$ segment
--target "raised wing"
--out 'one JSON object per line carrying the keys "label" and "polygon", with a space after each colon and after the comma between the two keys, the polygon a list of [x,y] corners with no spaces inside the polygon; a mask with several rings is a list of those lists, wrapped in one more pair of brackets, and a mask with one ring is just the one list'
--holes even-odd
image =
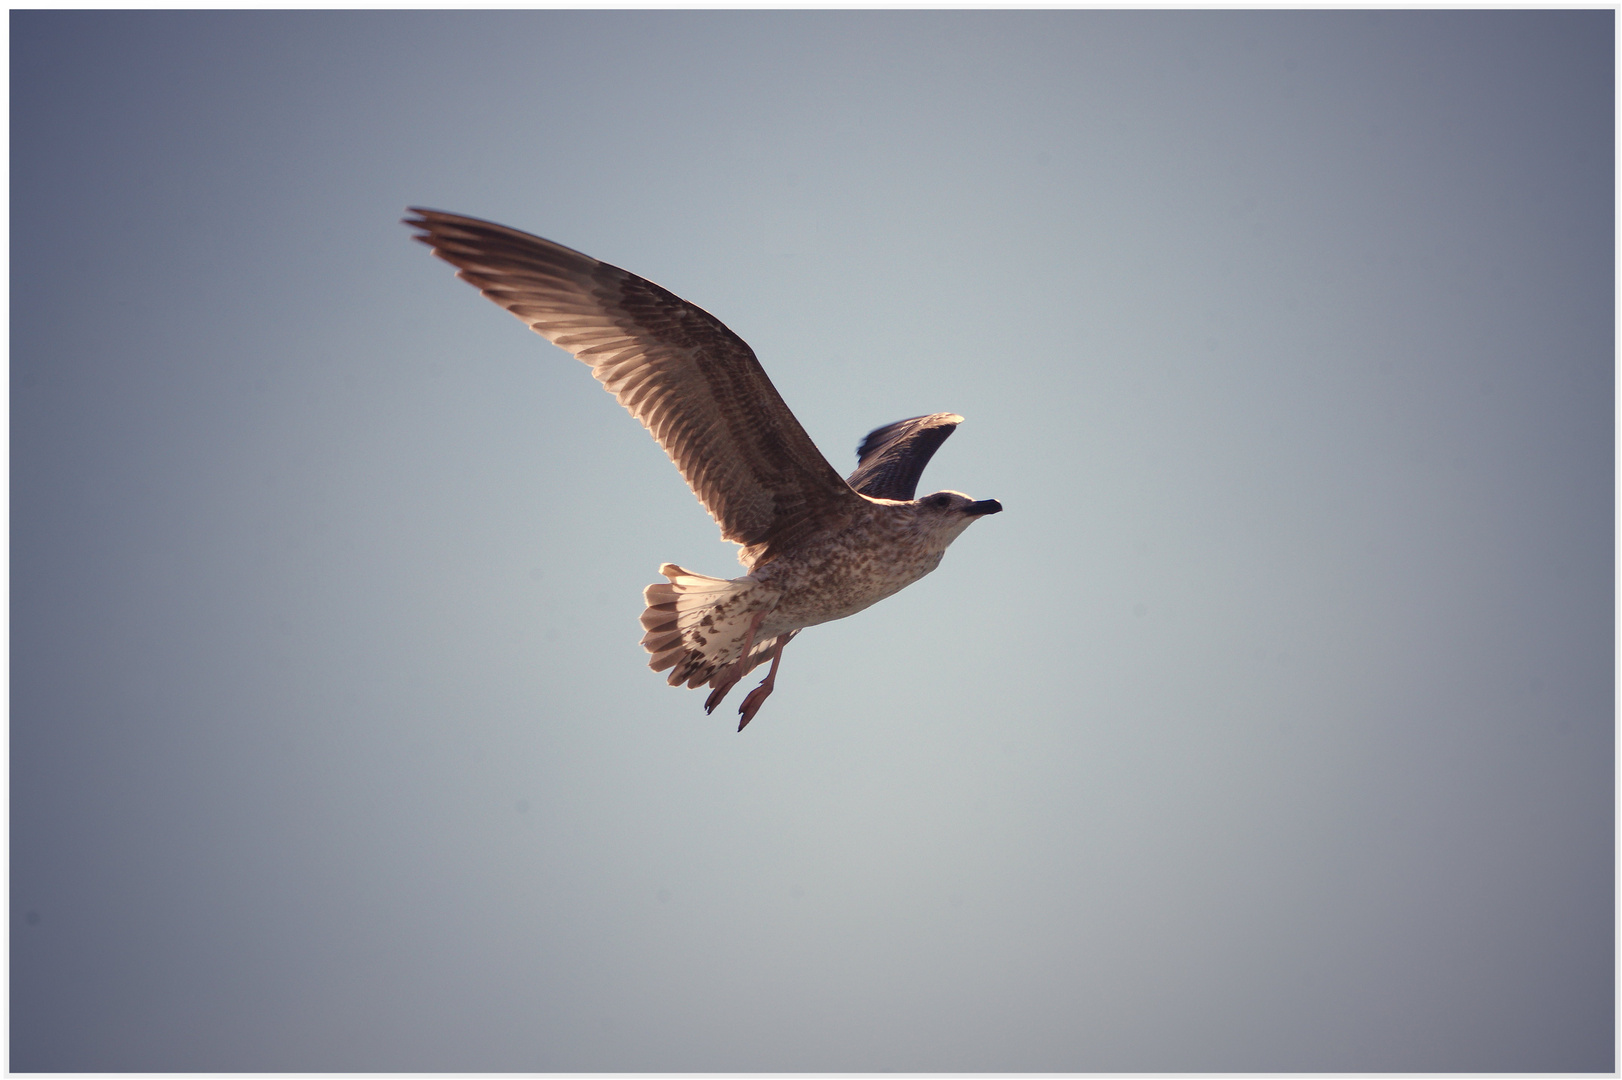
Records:
{"label": "raised wing", "polygon": [[421,231],[416,238],[458,269],[458,275],[555,344],[591,366],[594,376],[644,425],[665,450],[727,539],[745,545],[766,545],[749,560],[757,565],[813,528],[829,526],[861,505],[861,500],[826,461],[773,387],[749,346],[713,316],[647,280],[563,246],[517,230],[465,216],[414,208],[406,223]]}
{"label": "raised wing", "polygon": [[902,420],[871,431],[858,447],[859,466],[846,481],[855,490],[870,497],[900,500],[914,500],[918,482],[929,460],[964,418],[955,414],[941,413]]}

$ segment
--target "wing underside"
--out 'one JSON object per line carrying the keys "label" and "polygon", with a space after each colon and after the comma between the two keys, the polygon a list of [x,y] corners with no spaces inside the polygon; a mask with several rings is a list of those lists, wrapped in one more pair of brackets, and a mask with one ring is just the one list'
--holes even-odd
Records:
{"label": "wing underside", "polygon": [[417,208],[407,223],[420,231],[417,238],[458,269],[458,275],[547,339],[591,366],[593,374],[663,447],[728,540],[755,547],[755,564],[860,506],[860,498],[823,457],[770,382],[749,346],[717,319],[652,282],[551,241],[479,219]]}
{"label": "wing underside", "polygon": [[902,420],[874,430],[867,435],[858,448],[859,466],[846,481],[855,490],[870,497],[902,500],[915,499],[918,482],[929,460],[962,420],[962,415],[939,413]]}

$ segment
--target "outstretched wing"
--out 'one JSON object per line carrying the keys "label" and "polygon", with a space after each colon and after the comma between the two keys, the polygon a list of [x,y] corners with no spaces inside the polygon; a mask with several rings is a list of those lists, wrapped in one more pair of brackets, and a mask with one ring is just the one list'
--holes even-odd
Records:
{"label": "outstretched wing", "polygon": [[776,391],[749,346],[712,315],[636,275],[539,237],[471,217],[414,208],[406,223],[421,231],[416,238],[458,269],[458,275],[549,340],[591,366],[595,377],[645,426],[665,450],[729,541],[766,547],[753,561],[763,561],[821,523],[825,526],[861,505],[861,500],[826,461]]}
{"label": "outstretched wing", "polygon": [[871,431],[858,447],[859,466],[846,481],[855,490],[870,497],[900,500],[914,500],[918,481],[929,460],[964,418],[956,414],[943,413],[910,418]]}

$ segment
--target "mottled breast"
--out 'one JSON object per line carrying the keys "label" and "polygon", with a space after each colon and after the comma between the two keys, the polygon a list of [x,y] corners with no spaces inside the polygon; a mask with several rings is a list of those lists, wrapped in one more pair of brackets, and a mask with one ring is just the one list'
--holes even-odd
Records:
{"label": "mottled breast", "polygon": [[782,593],[776,608],[762,624],[762,636],[848,617],[895,593],[937,568],[945,549],[914,528],[911,516],[893,507],[877,505],[840,532],[777,559],[749,576]]}

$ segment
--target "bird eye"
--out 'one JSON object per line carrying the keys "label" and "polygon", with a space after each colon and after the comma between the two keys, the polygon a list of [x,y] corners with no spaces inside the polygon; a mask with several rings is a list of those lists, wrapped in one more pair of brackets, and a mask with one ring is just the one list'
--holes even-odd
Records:
{"label": "bird eye", "polygon": [[939,508],[944,508],[950,505],[950,496],[943,494],[938,494],[929,498],[929,503],[932,507]]}

